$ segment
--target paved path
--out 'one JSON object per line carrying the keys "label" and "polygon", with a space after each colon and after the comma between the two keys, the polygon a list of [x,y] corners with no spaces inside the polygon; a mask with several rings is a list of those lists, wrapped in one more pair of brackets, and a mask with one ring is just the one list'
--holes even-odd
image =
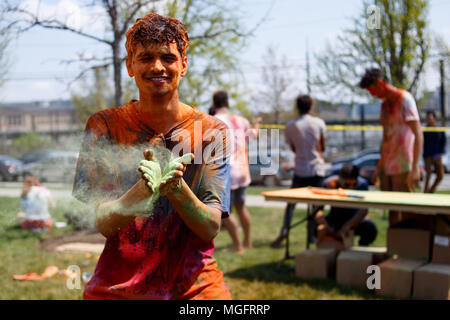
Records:
{"label": "paved path", "polygon": [[[246,204],[249,206],[267,207],[278,208],[285,208],[286,204],[284,202],[270,201],[265,201],[264,197],[260,195],[250,195],[246,194]],[[0,182],[0,196],[16,197],[20,196],[22,186],[22,182]],[[51,191],[55,199],[60,198],[71,197],[71,190],[70,186],[62,184],[52,183],[47,183],[46,185]],[[438,189],[443,190],[450,190],[450,174],[446,174],[443,180]],[[297,204],[297,208],[306,208],[306,204]]]}
{"label": "paved path", "polygon": [[[277,208],[283,208],[286,206],[284,202],[269,201],[265,201],[263,196],[257,195],[246,195],[246,204],[249,206],[270,207]],[[0,196],[15,197],[20,197],[22,185],[22,183],[0,183]],[[59,184],[45,184],[51,190],[52,194],[55,199],[71,197],[71,190],[66,186]],[[298,204],[298,208],[306,207],[306,205]]]}

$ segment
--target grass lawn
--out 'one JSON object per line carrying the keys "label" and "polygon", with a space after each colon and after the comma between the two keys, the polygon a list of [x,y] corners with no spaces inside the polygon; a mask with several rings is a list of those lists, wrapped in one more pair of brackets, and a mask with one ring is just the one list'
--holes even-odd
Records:
{"label": "grass lawn", "polygon": [[[216,245],[215,256],[219,263],[219,268],[224,272],[225,280],[231,291],[234,299],[373,299],[378,298],[370,292],[337,285],[334,280],[325,280],[303,281],[295,277],[292,260],[288,260],[278,269],[278,262],[284,257],[284,248],[273,249],[268,246],[278,233],[283,214],[283,209],[249,207],[252,217],[252,231],[255,249],[247,250],[244,256],[224,251],[232,244],[227,231],[220,232],[215,241]],[[0,299],[81,299],[83,287],[79,290],[69,290],[66,286],[67,277],[60,275],[40,281],[28,281],[22,282],[13,280],[12,275],[30,272],[42,273],[47,265],[56,265],[62,270],[71,265],[79,265],[82,271],[94,272],[97,256],[78,253],[47,252],[36,248],[40,239],[73,231],[70,226],[62,229],[54,229],[51,234],[39,235],[20,229],[15,217],[19,209],[19,200],[15,198],[0,197],[0,271],[3,276],[0,279]],[[305,249],[305,225],[294,228],[291,234],[291,254],[295,254]],[[369,213],[381,230],[374,246],[384,246],[387,224],[387,220],[383,219],[377,210]],[[56,211],[51,213],[55,221],[64,221],[61,202]],[[306,213],[302,210],[296,210],[293,222],[297,221]]]}

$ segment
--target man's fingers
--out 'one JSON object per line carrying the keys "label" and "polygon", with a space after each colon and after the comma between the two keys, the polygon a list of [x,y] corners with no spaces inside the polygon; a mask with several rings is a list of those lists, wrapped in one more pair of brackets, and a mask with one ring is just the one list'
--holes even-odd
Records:
{"label": "man's fingers", "polygon": [[150,183],[153,184],[154,182],[154,181],[151,175],[147,174],[143,174],[143,175],[145,179],[146,180]]}
{"label": "man's fingers", "polygon": [[146,149],[144,152],[144,158],[149,161],[153,160],[153,151],[150,149]]}
{"label": "man's fingers", "polygon": [[153,174],[152,170],[151,170],[145,166],[140,166],[138,169],[139,171],[145,175],[146,174],[150,176],[154,175]]}

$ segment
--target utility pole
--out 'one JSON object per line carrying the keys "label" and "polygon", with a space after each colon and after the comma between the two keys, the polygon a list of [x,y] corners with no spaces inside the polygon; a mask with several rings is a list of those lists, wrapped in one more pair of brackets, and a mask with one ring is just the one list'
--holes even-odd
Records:
{"label": "utility pole", "polygon": [[438,62],[440,62],[440,78],[441,76],[440,83],[441,87],[440,88],[440,98],[441,110],[442,126],[446,126],[446,104],[445,97],[446,99],[445,92],[445,77],[444,60],[442,59]]}
{"label": "utility pole", "polygon": [[[361,104],[359,105],[360,109],[360,123],[361,127],[362,127],[365,125],[365,104]],[[366,148],[365,139],[365,130],[362,128],[361,129],[361,150],[363,150]]]}
{"label": "utility pole", "polygon": [[310,76],[310,65],[309,54],[308,39],[306,39],[306,78],[307,76],[306,80],[307,94],[311,96]]}

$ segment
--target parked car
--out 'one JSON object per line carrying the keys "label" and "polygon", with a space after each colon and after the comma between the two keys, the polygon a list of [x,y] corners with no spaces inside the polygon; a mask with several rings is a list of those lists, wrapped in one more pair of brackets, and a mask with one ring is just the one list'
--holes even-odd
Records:
{"label": "parked car", "polygon": [[[380,153],[370,154],[370,153],[358,158],[357,158],[352,161],[350,161],[353,165],[357,166],[360,170],[360,176],[368,180],[371,185],[371,178],[376,168],[378,162],[380,158]],[[338,163],[333,165],[328,169],[326,173],[326,177],[333,175],[337,175],[344,164],[345,163]]]}
{"label": "parked car", "polygon": [[23,171],[23,162],[18,159],[5,155],[0,155],[0,161],[1,165],[0,172],[0,177],[2,181],[18,181],[21,177],[22,179]]}
{"label": "parked car", "polygon": [[52,153],[52,152],[56,152],[53,150],[43,149],[41,150],[36,150],[29,152],[22,156],[19,160],[20,160],[25,164],[31,163],[32,162],[36,162],[46,157]]}
{"label": "parked car", "polygon": [[[270,149],[268,149],[267,157],[262,157],[257,151],[249,152],[250,172],[252,184],[261,184],[268,187],[278,186],[284,181],[292,180],[294,173],[294,162],[295,154],[289,150],[279,150],[279,157],[275,157],[271,159]],[[268,170],[271,168],[277,168],[276,172],[271,172],[271,174],[261,174],[264,167]]]}
{"label": "parked car", "polygon": [[[376,169],[379,160],[381,156],[378,152],[374,154],[368,154],[352,161],[352,164],[359,168],[359,175],[364,178],[368,181],[371,186],[372,184],[372,177]],[[338,164],[332,165],[330,169],[326,173],[326,177],[333,175],[337,175],[342,167],[344,163],[340,163]],[[424,177],[424,164],[422,159],[419,163],[420,175],[420,181],[422,181]]]}
{"label": "parked car", "polygon": [[74,178],[77,160],[78,158],[78,152],[61,152],[53,151],[44,158],[35,162],[32,162],[24,165],[24,175],[32,175],[38,177],[39,180],[43,182],[72,182]]}
{"label": "parked car", "polygon": [[380,149],[378,148],[368,148],[362,150],[353,156],[351,157],[339,158],[332,161],[332,165],[351,162],[356,159],[360,158],[366,155],[372,154],[376,154],[380,152]]}

